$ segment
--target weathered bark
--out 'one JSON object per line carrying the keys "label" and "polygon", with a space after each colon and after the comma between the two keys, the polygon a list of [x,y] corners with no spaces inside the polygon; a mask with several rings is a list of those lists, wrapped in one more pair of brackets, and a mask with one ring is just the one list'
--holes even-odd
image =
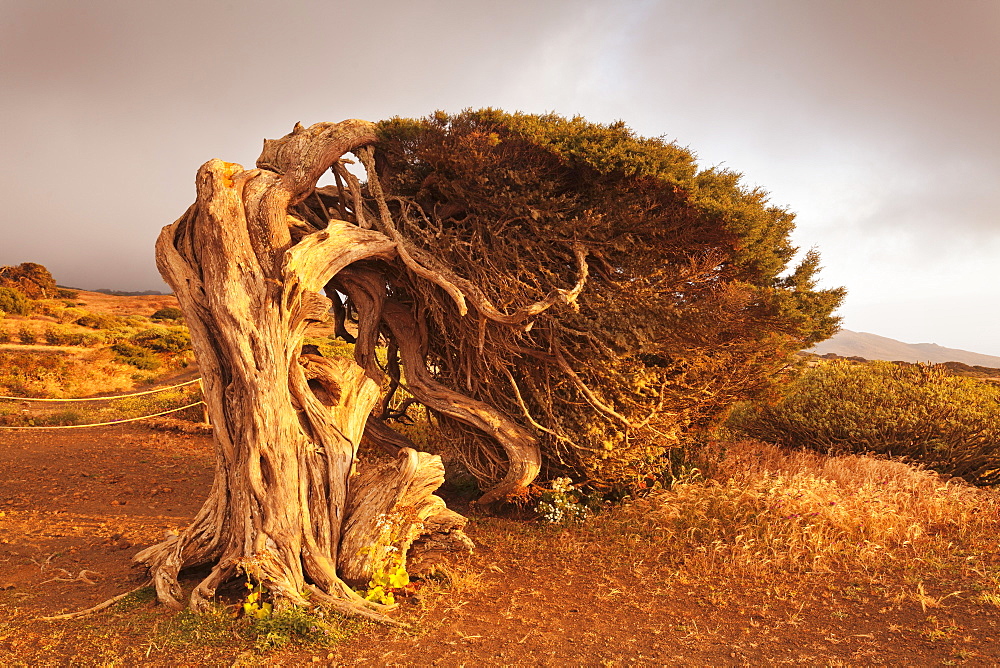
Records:
{"label": "weathered bark", "polygon": [[[406,368],[406,390],[427,407],[485,432],[501,443],[509,459],[507,477],[482,499],[486,503],[527,486],[538,473],[540,457],[534,436],[501,411],[440,385],[426,369],[422,348],[426,333],[419,318],[390,296],[389,274],[405,271],[452,294],[461,306],[467,291],[478,312],[481,300],[465,283],[406,246],[390,219],[367,146],[375,141],[374,124],[351,119],[338,124],[297,125],[287,137],[266,141],[255,170],[212,159],[197,172],[197,200],[180,219],[163,230],[157,244],[157,264],[185,313],[202,374],[205,399],[214,429],[217,459],[215,480],[207,501],[187,530],[139,553],[135,559],[149,568],[161,602],[182,608],[178,574],[182,568],[211,564],[211,572],[189,594],[190,607],[201,609],[221,583],[243,571],[261,582],[280,603],[305,604],[306,598],[342,611],[380,617],[381,607],[363,600],[349,586],[363,584],[412,550],[424,560],[433,553],[472,547],[462,532],[465,520],[433,493],[443,481],[441,458],[418,452],[385,424],[393,392],[401,386],[399,362]],[[355,362],[302,353],[302,340],[309,323],[328,320],[332,308],[337,333],[355,341]],[[369,187],[376,199],[378,218],[366,213],[360,185],[338,162],[345,151],[358,151],[369,170]],[[394,462],[380,467],[357,465],[357,449],[363,435],[397,456]],[[384,337],[393,341],[388,375],[379,367],[374,351]],[[318,177],[333,167],[338,186],[315,188]],[[348,309],[341,297],[347,294],[357,327],[356,338],[345,330]]]}
{"label": "weathered bark", "polygon": [[214,429],[217,459],[215,480],[208,499],[190,526],[178,536],[138,553],[136,561],[150,568],[160,601],[181,608],[180,569],[210,563],[213,570],[190,594],[190,606],[200,609],[223,581],[242,571],[252,574],[280,601],[304,605],[306,597],[344,611],[375,615],[374,608],[351,590],[342,574],[358,585],[370,578],[374,550],[391,546],[404,552],[420,533],[425,519],[441,512],[445,504],[432,494],[444,477],[439,458],[403,449],[397,465],[352,476],[358,446],[381,385],[354,362],[301,354],[301,342],[309,322],[326,320],[332,302],[320,294],[330,279],[353,262],[374,258],[390,261],[396,258],[396,243],[380,233],[340,219],[314,224],[292,216],[289,209],[312,193],[317,178],[346,152],[375,140],[373,124],[355,120],[302,128],[279,140],[267,141],[256,170],[213,159],[197,173],[197,201],[178,221],[164,229],[157,244],[157,266],[174,291],[186,316],[203,379],[205,398]]}
{"label": "weathered bark", "polygon": [[[493,437],[502,445],[507,456],[507,474],[499,485],[487,491],[478,501],[483,505],[492,503],[524,488],[538,476],[541,458],[536,439],[523,427],[494,407],[466,396],[435,381],[426,366],[423,354],[424,337],[416,319],[407,309],[394,300],[386,298],[381,287],[385,280],[371,269],[351,267],[340,272],[332,283],[343,291],[366,317],[359,318],[360,322],[373,324],[360,327],[356,345],[357,360],[373,375],[382,373],[375,362],[374,349],[380,323],[390,331],[407,371],[407,390],[419,401],[433,410],[476,428]],[[392,440],[378,425],[370,425],[367,435],[378,444],[391,444]]]}

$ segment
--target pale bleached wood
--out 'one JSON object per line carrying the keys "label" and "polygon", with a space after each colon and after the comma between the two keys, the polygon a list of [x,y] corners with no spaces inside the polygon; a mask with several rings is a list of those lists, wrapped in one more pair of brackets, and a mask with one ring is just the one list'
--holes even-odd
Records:
{"label": "pale bleached wood", "polygon": [[[380,396],[380,383],[353,361],[300,354],[302,340],[309,323],[326,319],[331,302],[320,293],[333,276],[355,262],[368,259],[393,260],[397,255],[395,242],[384,235],[341,220],[328,221],[323,229],[289,214],[290,208],[312,193],[318,177],[346,152],[374,141],[374,124],[356,120],[297,128],[284,138],[267,141],[255,170],[213,159],[200,169],[196,180],[197,201],[180,219],[163,230],[157,244],[157,264],[185,313],[204,380],[205,399],[214,429],[217,460],[215,481],[208,499],[190,526],[176,536],[140,552],[135,559],[150,570],[160,601],[179,608],[183,598],[177,575],[183,567],[211,563],[214,569],[191,593],[189,605],[201,609],[224,580],[243,571],[262,583],[278,600],[302,606],[309,586],[336,609],[377,617],[385,610],[363,600],[347,586],[336,567],[345,545],[375,544],[382,535],[361,519],[367,511],[350,499],[357,449],[370,413]],[[435,473],[428,482],[418,474],[407,486],[434,500],[411,502],[436,508],[444,505],[432,493],[442,478]],[[415,536],[420,533],[420,517],[400,516],[392,535]],[[399,480],[388,471],[382,479],[369,480],[371,489],[397,489]],[[363,583],[371,568],[351,566],[352,579]],[[345,537],[350,506],[355,520]]]}

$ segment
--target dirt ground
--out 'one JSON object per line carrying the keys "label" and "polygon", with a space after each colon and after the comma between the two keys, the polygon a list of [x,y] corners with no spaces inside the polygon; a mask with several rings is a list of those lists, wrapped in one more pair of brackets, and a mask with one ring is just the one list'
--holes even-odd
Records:
{"label": "dirt ground", "polygon": [[714,665],[1000,665],[1000,609],[974,602],[960,592],[962,582],[923,582],[921,598],[897,581],[854,582],[844,576],[790,575],[766,582],[717,577],[696,582],[665,574],[645,562],[641,550],[626,558],[605,558],[605,547],[588,537],[586,530],[545,527],[534,521],[473,516],[468,532],[480,548],[455,566],[452,588],[429,587],[402,602],[395,615],[413,626],[405,631],[355,624],[350,638],[334,646],[296,645],[263,655],[228,629],[216,630],[147,600],[132,601],[80,620],[45,622],[39,616],[83,609],[142,584],[145,576],[130,567],[135,551],[184,526],[198,508],[211,483],[212,458],[210,437],[150,430],[142,426],[130,425],[98,429],[0,431],[0,610],[0,655],[3,665],[324,665]]}

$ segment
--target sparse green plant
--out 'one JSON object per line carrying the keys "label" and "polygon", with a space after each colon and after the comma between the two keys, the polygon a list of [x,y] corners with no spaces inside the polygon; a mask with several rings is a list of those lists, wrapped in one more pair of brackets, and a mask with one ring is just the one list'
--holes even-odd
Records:
{"label": "sparse green plant", "polygon": [[347,633],[326,618],[325,613],[297,607],[288,607],[262,617],[247,617],[250,621],[248,632],[258,652],[268,652],[282,647],[294,642],[300,642],[324,646],[336,643],[345,637]]}
{"label": "sparse green plant", "polygon": [[12,337],[10,331],[5,327],[7,326],[0,325],[0,344],[9,343]]}
{"label": "sparse green plant", "polygon": [[116,603],[115,608],[121,611],[128,611],[153,602],[156,600],[156,594],[155,587],[151,586],[147,586],[134,591]]}
{"label": "sparse green plant", "polygon": [[44,426],[75,425],[84,423],[84,412],[74,409],[62,409],[47,414],[40,418],[32,420],[35,426]]}
{"label": "sparse green plant", "polygon": [[265,593],[263,585],[259,582],[254,582],[249,578],[245,585],[249,591],[242,605],[244,615],[251,619],[260,620],[271,616],[273,611],[273,607],[271,603],[262,599]]}
{"label": "sparse green plant", "polygon": [[133,344],[124,342],[120,342],[111,346],[112,350],[116,353],[116,359],[121,362],[145,370],[155,370],[161,366],[161,362],[151,350]]}
{"label": "sparse green plant", "polygon": [[37,341],[37,333],[34,328],[27,324],[21,324],[18,330],[18,338],[20,343],[28,345],[35,344]]}
{"label": "sparse green plant", "polygon": [[371,579],[363,597],[367,600],[386,605],[394,605],[396,595],[410,583],[409,575],[402,559],[377,564],[373,570]]}
{"label": "sparse green plant", "polygon": [[252,560],[245,560],[239,564],[246,577],[247,594],[240,606],[247,624],[245,633],[253,642],[259,653],[274,650],[293,642],[328,644],[341,638],[346,634],[330,622],[325,611],[299,606],[286,606],[276,609],[270,599],[267,589],[258,577],[260,567]]}
{"label": "sparse green plant", "polygon": [[581,490],[567,477],[561,477],[552,481],[550,490],[544,491],[536,507],[541,519],[545,522],[556,524],[564,524],[584,521],[591,515],[591,510],[587,503],[587,498]]}

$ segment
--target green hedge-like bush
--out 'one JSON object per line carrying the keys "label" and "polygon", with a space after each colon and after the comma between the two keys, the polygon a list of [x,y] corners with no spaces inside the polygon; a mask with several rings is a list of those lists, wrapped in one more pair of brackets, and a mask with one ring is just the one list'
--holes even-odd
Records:
{"label": "green hedge-like bush", "polygon": [[68,346],[78,346],[93,347],[98,345],[103,342],[103,338],[100,332],[91,333],[87,332],[76,331],[71,328],[60,326],[49,326],[43,332],[43,337],[47,345]]}
{"label": "green hedge-like bush", "polygon": [[0,311],[17,315],[28,315],[31,311],[31,300],[21,292],[12,288],[0,287]]}
{"label": "green hedge-like bush", "polygon": [[18,338],[20,343],[28,345],[35,344],[38,338],[37,333],[33,328],[23,323],[18,330]]}
{"label": "green hedge-like bush", "polygon": [[191,348],[191,343],[190,335],[185,327],[175,327],[169,328],[154,326],[134,334],[131,338],[131,342],[136,345],[156,352],[175,353]]}
{"label": "green hedge-like bush", "polygon": [[116,359],[121,362],[143,370],[155,370],[161,366],[161,361],[153,352],[146,348],[125,342],[120,342],[111,346],[112,350],[116,353]]}
{"label": "green hedge-like bush", "polygon": [[178,307],[165,307],[156,311],[149,319],[156,321],[159,320],[179,320],[183,318],[183,313]]}
{"label": "green hedge-like bush", "polygon": [[976,379],[954,376],[941,367],[880,362],[856,363],[837,361],[813,367],[789,385],[780,400],[771,404],[744,404],[731,415],[728,425],[737,431],[767,441],[835,453],[873,453],[919,463],[937,471],[962,478],[975,485],[1000,485],[1000,387]]}
{"label": "green hedge-like bush", "polygon": [[109,329],[126,326],[128,324],[125,319],[113,315],[97,313],[87,313],[76,320],[76,324],[94,329]]}

